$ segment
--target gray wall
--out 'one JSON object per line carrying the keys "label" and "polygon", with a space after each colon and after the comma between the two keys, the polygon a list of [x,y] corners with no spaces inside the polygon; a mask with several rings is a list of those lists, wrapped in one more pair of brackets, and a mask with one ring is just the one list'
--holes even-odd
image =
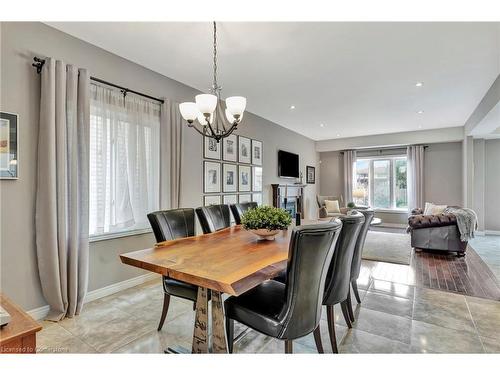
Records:
{"label": "gray wall", "polygon": [[485,229],[492,231],[500,231],[500,169],[500,139],[485,140],[485,192],[484,196],[485,218]]}
{"label": "gray wall", "polygon": [[[34,215],[39,99],[39,77],[31,66],[33,56],[51,56],[89,69],[94,76],[159,97],[166,97],[180,102],[192,99],[198,92],[194,89],[40,23],[5,23],[1,24],[1,67],[0,106],[2,110],[20,114],[19,127],[20,149],[19,164],[20,178],[16,181],[0,180],[1,211],[0,220],[0,289],[25,309],[31,309],[45,305],[40,286],[36,260],[34,225]],[[313,141],[248,112],[241,127],[240,134],[264,141],[264,187],[263,198],[265,203],[270,201],[271,191],[270,184],[277,182],[277,149],[286,149],[300,154],[301,168],[305,173],[305,165],[317,166],[317,155]],[[93,290],[140,275],[141,271],[121,264],[118,257],[119,253],[151,246],[155,242],[151,233],[137,236],[91,243],[90,250],[90,261],[89,290]],[[184,142],[182,193],[182,206],[193,207],[201,205],[202,179],[201,156],[201,139],[197,133],[187,130]],[[306,189],[305,203],[308,218],[317,214],[314,205],[316,185],[309,185]]]}
{"label": "gray wall", "polygon": [[[461,142],[452,142],[450,143],[440,143],[430,144],[425,153],[425,200],[431,202],[452,205],[460,205],[462,198],[462,147]],[[343,192],[343,158],[339,151],[331,151],[329,152],[320,152],[320,158],[321,162],[320,167],[321,178],[320,191],[322,195],[329,195],[338,192]],[[375,216],[382,219],[385,223],[398,224],[406,224],[407,213],[378,212]],[[411,143],[411,138],[406,141]]]}
{"label": "gray wall", "polygon": [[451,143],[446,143],[430,144],[425,151],[425,168],[424,172],[425,186],[425,200],[436,204],[461,205],[462,199],[462,146],[461,142],[453,142]]}

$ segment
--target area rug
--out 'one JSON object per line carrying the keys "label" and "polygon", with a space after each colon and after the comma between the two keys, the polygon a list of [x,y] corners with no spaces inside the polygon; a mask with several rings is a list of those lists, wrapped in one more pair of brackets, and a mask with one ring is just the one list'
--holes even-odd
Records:
{"label": "area rug", "polygon": [[393,233],[369,230],[367,234],[362,256],[363,259],[370,260],[408,265],[410,264],[411,252],[412,251],[409,234],[403,233]]}

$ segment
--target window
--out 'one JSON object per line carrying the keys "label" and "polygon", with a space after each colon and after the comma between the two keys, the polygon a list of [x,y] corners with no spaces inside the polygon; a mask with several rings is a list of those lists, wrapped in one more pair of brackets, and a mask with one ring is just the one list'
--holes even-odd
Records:
{"label": "window", "polygon": [[149,228],[146,214],[159,208],[159,148],[160,104],[131,94],[124,97],[120,91],[91,83],[90,124],[90,141],[89,232],[90,236],[96,236]]}
{"label": "window", "polygon": [[355,204],[369,205],[377,209],[402,210],[406,210],[408,206],[407,197],[407,163],[406,156],[398,156],[394,157],[366,158],[360,158],[356,161],[355,170],[355,176],[353,197]]}

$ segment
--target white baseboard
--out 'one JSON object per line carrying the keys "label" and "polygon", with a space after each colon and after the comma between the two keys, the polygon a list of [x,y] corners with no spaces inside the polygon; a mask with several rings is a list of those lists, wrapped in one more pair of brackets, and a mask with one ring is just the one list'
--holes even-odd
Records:
{"label": "white baseboard", "polygon": [[[84,303],[87,303],[130,288],[147,282],[155,279],[160,277],[159,275],[154,273],[147,273],[147,274],[138,276],[130,279],[126,280],[101,288],[91,291],[87,293],[84,299]],[[47,305],[28,311],[28,314],[36,320],[41,320],[45,318],[49,311],[49,306]]]}
{"label": "white baseboard", "polygon": [[487,235],[495,235],[500,236],[500,231],[496,230],[486,230],[483,232]]}
{"label": "white baseboard", "polygon": [[485,232],[483,231],[476,231],[474,232],[475,236],[484,236],[485,234]]}

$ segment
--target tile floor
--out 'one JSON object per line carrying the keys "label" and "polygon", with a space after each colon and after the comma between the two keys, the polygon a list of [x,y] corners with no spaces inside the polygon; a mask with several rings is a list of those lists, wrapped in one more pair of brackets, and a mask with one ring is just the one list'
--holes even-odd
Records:
{"label": "tile floor", "polygon": [[[336,307],[336,328],[340,353],[500,353],[500,302],[418,287],[414,287],[414,277],[409,266],[369,261],[364,261],[359,282],[362,305],[355,305],[356,320],[353,329],[348,330],[340,312],[340,308]],[[43,322],[44,328],[38,336],[38,351],[45,353],[162,353],[166,347],[176,345],[190,347],[194,316],[191,303],[173,297],[163,331],[156,331],[162,304],[162,290],[159,279],[86,304],[80,316],[57,323]],[[281,341],[269,338],[254,331],[250,331],[235,344],[234,353],[283,353],[285,345]],[[316,353],[313,334],[294,341],[294,353]],[[326,314],[323,314],[321,325],[323,344],[326,352],[332,353],[327,331]],[[243,326],[236,325],[236,336]]]}
{"label": "tile floor", "polygon": [[487,265],[499,281],[500,279],[500,236],[496,235],[486,235],[484,236],[477,236],[469,242],[469,245],[473,247],[476,252]]}

